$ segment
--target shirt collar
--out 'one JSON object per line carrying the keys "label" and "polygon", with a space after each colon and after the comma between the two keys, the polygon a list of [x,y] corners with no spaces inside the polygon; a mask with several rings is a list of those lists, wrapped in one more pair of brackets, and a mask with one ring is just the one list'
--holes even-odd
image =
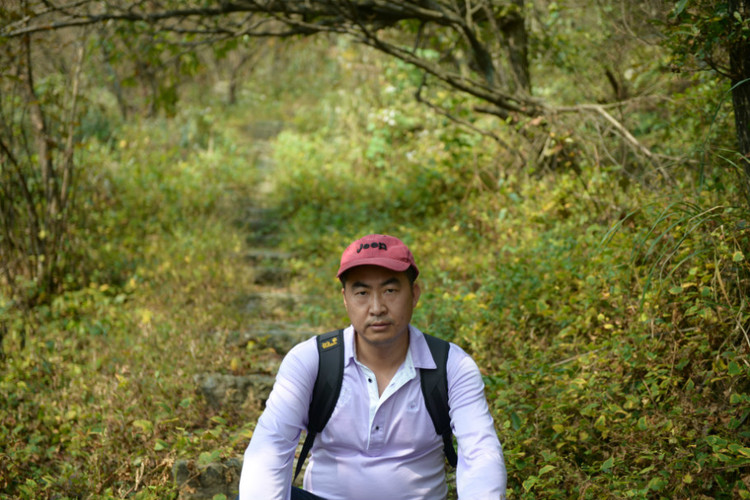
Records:
{"label": "shirt collar", "polygon": [[[423,334],[420,330],[409,324],[409,330],[410,340],[409,351],[415,368],[432,369],[436,368],[436,365]],[[355,361],[354,329],[351,325],[344,330],[345,355],[345,365]]]}

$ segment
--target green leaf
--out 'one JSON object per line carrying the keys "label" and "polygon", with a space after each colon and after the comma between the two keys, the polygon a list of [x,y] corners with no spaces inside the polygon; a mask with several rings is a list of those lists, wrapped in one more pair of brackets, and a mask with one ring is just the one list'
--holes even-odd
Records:
{"label": "green leaf", "polygon": [[639,419],[637,423],[637,428],[640,430],[644,431],[648,429],[648,423],[646,417],[644,416]]}
{"label": "green leaf", "polygon": [[639,471],[639,474],[643,475],[648,473],[655,469],[655,465],[651,465]]}
{"label": "green leaf", "polygon": [[153,429],[153,424],[148,420],[138,419],[140,420],[135,420],[132,425],[135,427],[139,428],[145,433],[150,433]]}
{"label": "green leaf", "polygon": [[601,466],[600,469],[605,472],[611,470],[614,464],[614,457],[611,457],[605,461]]}
{"label": "green leaf", "polygon": [[597,430],[602,431],[606,430],[607,428],[606,418],[604,414],[601,414],[597,419],[594,424],[594,426]]}
{"label": "green leaf", "polygon": [[514,430],[519,430],[521,427],[522,423],[520,417],[514,412],[512,412],[510,416],[511,420]]}
{"label": "green leaf", "polygon": [[735,361],[731,361],[728,366],[728,373],[733,376],[740,375],[744,372],[743,371],[739,364]]}
{"label": "green leaf", "polygon": [[649,481],[648,486],[649,489],[655,491],[662,491],[667,484],[667,481],[658,477],[656,477]]}
{"label": "green leaf", "polygon": [[680,0],[677,4],[675,8],[675,16],[679,16],[684,10],[686,6],[687,2],[687,0]]}
{"label": "green leaf", "polygon": [[541,468],[539,472],[539,476],[540,476],[555,469],[557,467],[550,465],[545,465],[545,466]]}
{"label": "green leaf", "polygon": [[219,450],[215,450],[211,452],[203,452],[199,455],[198,462],[201,465],[207,465],[211,463],[215,462],[219,459],[221,454]]}
{"label": "green leaf", "polygon": [[679,285],[675,285],[677,286],[674,286],[669,289],[669,293],[674,295],[681,294],[683,291],[683,287]]}
{"label": "green leaf", "polygon": [[535,476],[531,476],[522,483],[523,487],[525,491],[529,491],[539,482],[539,478]]}
{"label": "green leaf", "polygon": [[735,251],[732,257],[733,262],[739,262],[744,261],[744,255],[742,251],[738,250],[736,251]]}
{"label": "green leaf", "polygon": [[732,461],[732,457],[729,456],[723,453],[722,453],[717,452],[712,455],[722,462],[727,463],[731,461]]}
{"label": "green leaf", "polygon": [[709,435],[704,439],[715,449],[720,449],[725,447],[728,443],[728,441],[716,435]]}

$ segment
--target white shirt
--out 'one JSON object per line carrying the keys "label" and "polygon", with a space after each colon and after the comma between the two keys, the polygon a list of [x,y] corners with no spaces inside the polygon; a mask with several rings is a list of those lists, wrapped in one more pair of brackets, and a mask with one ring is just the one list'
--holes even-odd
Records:
{"label": "white shirt", "polygon": [[[344,377],[337,405],[325,429],[316,436],[304,479],[304,489],[330,500],[444,500],[447,494],[444,470],[445,461],[442,439],[436,432],[425,405],[418,373],[420,368],[430,369],[436,366],[422,332],[410,325],[410,346],[405,361],[380,396],[374,374],[356,359],[353,326],[344,331]],[[281,363],[273,390],[245,453],[240,483],[240,500],[289,500],[295,453],[301,432],[305,427],[319,360],[315,337],[293,347]],[[505,498],[506,473],[502,451],[484,395],[484,384],[475,362],[458,346],[451,344],[447,365],[449,401],[452,427],[458,443],[457,488],[460,500],[497,500]]]}

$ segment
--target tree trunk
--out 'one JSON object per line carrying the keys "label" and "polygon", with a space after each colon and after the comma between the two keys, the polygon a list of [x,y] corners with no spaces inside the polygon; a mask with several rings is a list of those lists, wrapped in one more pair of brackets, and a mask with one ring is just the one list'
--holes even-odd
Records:
{"label": "tree trunk", "polygon": [[516,9],[513,15],[508,18],[506,22],[504,32],[507,37],[508,51],[508,55],[513,73],[517,89],[527,93],[531,93],[531,81],[528,58],[528,35],[526,30],[524,12],[524,0],[513,0],[513,4]]}
{"label": "tree trunk", "polygon": [[[750,39],[743,38],[740,33],[741,26],[738,22],[733,30],[738,35],[738,39],[730,48],[730,68],[732,79],[732,95],[739,152],[742,156],[739,175],[741,175],[741,186],[747,202],[750,206]],[[750,0],[729,0],[730,13],[739,12],[743,20],[750,16]]]}
{"label": "tree trunk", "polygon": [[[52,167],[52,142],[47,130],[45,116],[35,91],[32,64],[30,36],[26,36],[22,39],[25,61],[24,73],[22,78],[26,97],[26,105],[29,110],[29,118],[36,148],[37,158],[41,174],[43,200],[47,203],[54,204],[54,195],[56,182],[54,169]],[[37,211],[36,204],[28,206],[30,229],[29,236],[33,267],[33,274],[38,281],[45,282],[46,278],[45,273],[46,267],[43,256],[46,252],[46,243],[43,236],[47,229],[44,225],[44,221]],[[53,206],[50,210],[55,217],[57,213],[57,206]]]}

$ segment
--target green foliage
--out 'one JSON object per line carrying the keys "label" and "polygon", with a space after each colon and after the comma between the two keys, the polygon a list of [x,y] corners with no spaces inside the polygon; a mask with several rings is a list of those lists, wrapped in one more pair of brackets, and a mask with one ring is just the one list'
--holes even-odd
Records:
{"label": "green foliage", "polygon": [[[38,302],[48,301],[53,294],[58,292],[75,256],[76,241],[69,236],[68,220],[74,211],[70,199],[74,191],[76,166],[74,126],[78,111],[72,103],[78,103],[79,95],[67,87],[67,82],[59,72],[40,72],[30,56],[50,45],[49,40],[38,43],[1,40],[3,49],[0,65],[0,168],[0,289],[20,307],[29,307]],[[83,61],[80,56],[74,64],[79,68]]]}
{"label": "green foliage", "polygon": [[[188,114],[178,122],[145,122],[119,130],[119,141],[111,145],[92,142],[80,157],[83,164],[97,165],[96,177],[86,178],[86,207],[81,238],[88,246],[80,249],[89,281],[84,285],[68,283],[68,290],[26,315],[2,304],[7,358],[0,373],[0,444],[3,449],[0,488],[11,497],[121,498],[139,491],[137,498],[163,498],[174,494],[170,468],[176,456],[223,456],[246,443],[245,420],[213,417],[195,396],[191,376],[213,364],[229,366],[229,359],[219,354],[224,330],[236,330],[244,318],[227,299],[250,287],[241,252],[244,240],[235,212],[254,187],[256,173],[245,165],[253,156],[242,138],[213,128],[208,110]],[[25,328],[33,331],[23,352],[14,341]],[[190,132],[197,119],[205,129]],[[174,315],[177,308],[191,313]]]}
{"label": "green foliage", "polygon": [[[290,291],[306,297],[304,304],[281,319],[325,329],[344,324],[335,270],[342,247],[365,232],[385,232],[403,237],[419,260],[423,294],[413,322],[422,329],[458,343],[475,357],[484,375],[488,400],[505,452],[511,498],[749,498],[750,436],[746,430],[750,409],[748,307],[750,236],[747,211],[734,207],[725,171],[707,154],[702,184],[693,162],[676,160],[668,172],[671,183],[657,182],[614,155],[586,155],[576,166],[535,173],[512,168],[517,157],[496,141],[469,132],[415,104],[409,95],[421,84],[413,69],[348,45],[300,42],[305,52],[282,52],[260,64],[259,72],[240,94],[247,101],[223,110],[203,95],[200,106],[175,108],[173,116],[120,123],[113,112],[115,98],[105,92],[90,98],[100,106],[81,130],[79,209],[70,221],[76,249],[65,255],[77,269],[50,301],[23,313],[0,297],[5,358],[0,368],[0,490],[11,498],[169,498],[176,494],[170,470],[176,459],[191,458],[203,464],[243,452],[260,408],[215,411],[194,390],[193,375],[202,371],[266,372],[279,355],[250,346],[240,354],[226,345],[228,334],[252,327],[259,319],[238,305],[255,286],[248,271],[245,211],[257,203],[260,170],[268,161],[249,133],[253,120],[284,119],[286,129],[272,141],[273,186],[265,202],[276,214],[282,248],[292,251]],[[719,86],[700,79],[673,95],[667,110],[682,110],[674,128],[665,125],[665,111],[636,113],[630,117],[665,153],[690,159],[697,143],[721,143],[730,126],[717,114]],[[593,131],[571,119],[569,130],[547,139],[560,144]],[[453,98],[435,89],[432,96],[449,104]],[[330,70],[310,84],[319,64]],[[26,350],[15,340],[28,331]],[[580,150],[596,148],[579,140]]]}
{"label": "green foliage", "polygon": [[[409,113],[412,123],[430,123],[430,133],[414,138],[392,110],[385,84],[376,109],[367,113],[339,102],[348,125],[340,134],[330,127],[286,132],[276,141],[277,201],[288,219],[286,245],[296,251],[297,288],[321,297],[306,312],[311,323],[343,321],[336,296],[335,255],[350,240],[372,230],[402,235],[419,258],[423,295],[414,322],[425,330],[455,341],[474,354],[486,376],[487,392],[505,450],[511,498],[672,498],[677,497],[744,498],[750,495],[743,471],[750,463],[750,435],[740,430],[748,419],[748,320],[747,212],[726,203],[726,191],[696,192],[689,171],[678,203],[668,192],[620,182],[618,168],[583,164],[581,174],[561,172],[538,179],[510,173],[497,166],[505,157],[490,143],[463,140],[465,134],[415,110]],[[418,203],[406,202],[404,182],[427,198]],[[709,181],[719,187],[726,177],[716,170]],[[383,120],[379,127],[368,127],[373,115]],[[418,170],[409,161],[411,151],[417,152]],[[663,144],[679,150],[682,141]]]}
{"label": "green foliage", "polygon": [[671,15],[666,24],[671,34],[670,45],[675,57],[674,63],[679,67],[693,67],[697,64],[725,73],[729,72],[728,49],[734,44],[750,39],[750,20],[743,19],[741,11],[732,9],[732,1],[693,1],[681,0],[676,2]]}

